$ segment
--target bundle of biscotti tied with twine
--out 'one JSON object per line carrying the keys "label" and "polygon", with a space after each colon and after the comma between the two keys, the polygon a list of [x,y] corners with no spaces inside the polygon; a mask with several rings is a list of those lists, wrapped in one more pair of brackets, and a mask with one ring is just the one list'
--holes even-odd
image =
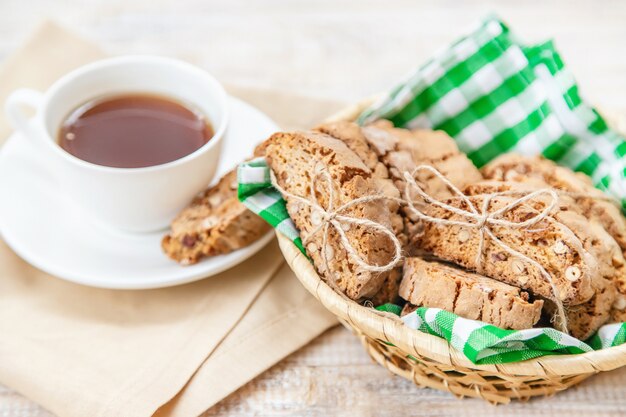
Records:
{"label": "bundle of biscotti tied with twine", "polygon": [[435,56],[389,92],[373,101],[362,102],[309,131],[276,133],[257,149],[257,157],[238,168],[238,196],[243,204],[275,228],[283,254],[302,284],[360,338],[372,358],[394,373],[425,386],[499,403],[559,392],[596,373],[626,365],[626,289],[624,269],[626,225],[619,206],[626,207],[626,139],[608,125],[602,116],[582,99],[577,85],[551,41],[536,45],[523,45],[498,18],[490,17],[472,32]]}
{"label": "bundle of biscotti tied with twine", "polygon": [[320,276],[333,288],[350,299],[362,304],[402,303],[406,313],[421,307],[441,308],[464,318],[483,321],[503,329],[522,329],[551,326],[584,341],[608,321],[623,321],[626,305],[626,278],[623,253],[626,222],[614,202],[593,188],[587,179],[542,158],[505,154],[479,171],[444,132],[398,129],[385,120],[361,127],[353,122],[337,122],[322,125],[311,131],[274,134],[258,151],[271,169],[274,187],[285,197],[287,210],[300,233],[305,250]]}

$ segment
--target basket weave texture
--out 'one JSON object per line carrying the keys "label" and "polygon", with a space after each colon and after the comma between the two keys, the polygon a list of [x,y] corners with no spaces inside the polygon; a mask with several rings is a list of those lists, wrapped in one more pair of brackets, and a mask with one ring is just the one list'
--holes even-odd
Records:
{"label": "basket weave texture", "polygon": [[[546,356],[521,362],[495,365],[475,365],[443,339],[408,328],[400,320],[380,314],[372,309],[358,304],[337,293],[321,279],[310,262],[287,237],[277,233],[278,240],[282,253],[297,277],[309,292],[317,299],[360,339],[369,355],[376,361],[394,374],[413,381],[418,386],[448,391],[459,397],[477,397],[496,404],[507,404],[513,399],[525,400],[537,396],[548,396],[564,390],[599,372],[612,370],[626,365],[626,344],[597,351],[574,355]],[[346,109],[327,121],[354,120],[371,101],[369,100]]]}

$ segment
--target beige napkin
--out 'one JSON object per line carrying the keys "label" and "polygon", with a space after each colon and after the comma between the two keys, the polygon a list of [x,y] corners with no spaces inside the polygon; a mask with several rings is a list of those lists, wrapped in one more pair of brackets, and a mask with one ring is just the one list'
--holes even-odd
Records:
{"label": "beige napkin", "polygon": [[[302,288],[283,261],[276,244],[271,244],[248,261],[215,277],[184,286],[148,291],[115,291],[90,288],[65,282],[33,268],[17,257],[4,243],[0,242],[0,383],[15,389],[61,417],[158,416],[193,416],[199,414],[278,361],[336,323],[335,319]],[[0,71],[0,103],[16,87],[31,87],[43,90],[68,70],[104,56],[97,48],[50,23],[43,23],[22,49],[6,60]],[[340,106],[336,103],[315,101],[277,93],[230,88],[231,93],[251,102],[266,111],[283,126],[307,126]],[[3,114],[0,118],[0,141],[4,140],[11,131]],[[296,102],[299,109],[297,118],[290,111]]]}

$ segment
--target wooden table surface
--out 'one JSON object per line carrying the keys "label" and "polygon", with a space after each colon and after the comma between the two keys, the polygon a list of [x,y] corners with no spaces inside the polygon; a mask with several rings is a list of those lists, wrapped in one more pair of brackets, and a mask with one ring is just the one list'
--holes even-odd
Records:
{"label": "wooden table surface", "polygon": [[[323,0],[318,1],[190,0],[165,1],[161,0],[0,0],[0,61],[17,48],[41,18],[51,18],[101,45],[110,53],[156,53],[184,58],[207,69],[226,83],[283,90],[346,101],[353,101],[385,89],[436,51],[449,43],[490,12],[497,12],[529,43],[553,37],[589,99],[603,108],[626,112],[626,2],[562,0],[547,2],[521,0],[511,1]],[[591,416],[626,415],[626,370],[606,373],[552,399],[543,399],[496,408],[477,400],[460,401],[447,394],[428,389],[417,389],[372,363],[354,338],[342,327],[328,332],[310,345],[286,359],[208,411],[205,416],[369,416],[427,415],[446,416],[544,416],[548,415]],[[0,386],[0,417],[43,417],[51,414],[9,389]]]}

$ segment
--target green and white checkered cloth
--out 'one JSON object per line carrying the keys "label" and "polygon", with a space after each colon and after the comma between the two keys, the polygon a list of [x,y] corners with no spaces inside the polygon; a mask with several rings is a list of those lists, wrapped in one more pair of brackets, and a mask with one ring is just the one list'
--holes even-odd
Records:
{"label": "green and white checkered cloth", "polygon": [[[502,153],[515,152],[527,155],[542,155],[572,169],[588,174],[598,188],[619,199],[626,209],[625,166],[626,140],[610,129],[600,115],[582,100],[573,77],[564,65],[551,42],[528,47],[518,42],[503,23],[495,18],[489,18],[476,30],[427,63],[383,98],[361,114],[357,121],[362,124],[381,118],[389,119],[398,127],[444,129],[477,166],[482,166]],[[585,343],[550,328],[517,331],[500,329],[482,322],[468,320],[438,309],[421,308],[401,319],[410,327],[445,339],[475,363],[501,363],[519,361],[545,355],[580,353],[621,344],[626,341],[626,323],[606,325]],[[268,167],[264,159],[260,158],[241,164],[238,171],[239,200],[290,239],[305,253],[298,231],[289,216],[282,196],[271,186]],[[399,308],[386,305],[378,308],[399,313]]]}
{"label": "green and white checkered cloth", "polygon": [[298,230],[288,214],[285,201],[277,190],[273,188],[270,178],[270,171],[265,159],[261,157],[240,164],[237,172],[238,182],[238,198],[247,208],[261,217],[279,232],[287,237],[306,255]]}
{"label": "green and white checkered cloth", "polygon": [[362,124],[378,119],[390,119],[397,127],[440,129],[445,131],[456,140],[459,147],[479,168],[504,152],[514,152],[526,155],[542,155],[574,170],[583,172],[591,177],[596,187],[621,201],[622,207],[626,207],[626,184],[624,180],[626,164],[626,140],[609,128],[599,113],[583,101],[571,72],[565,67],[552,41],[529,47],[519,43],[503,23],[494,17],[488,19],[477,29],[428,62],[384,97],[361,114],[358,121]]}
{"label": "green and white checkered cloth", "polygon": [[[505,330],[483,322],[465,319],[454,314],[440,309],[422,307],[411,313],[400,318],[410,328],[446,339],[454,348],[461,352],[475,364],[495,364],[521,361],[547,355],[564,354],[578,354],[621,344],[626,341],[626,323],[617,323],[603,326],[596,334],[585,343],[577,339],[551,328],[536,328],[524,330]],[[388,304],[378,307],[378,309],[399,314],[399,306]]]}

